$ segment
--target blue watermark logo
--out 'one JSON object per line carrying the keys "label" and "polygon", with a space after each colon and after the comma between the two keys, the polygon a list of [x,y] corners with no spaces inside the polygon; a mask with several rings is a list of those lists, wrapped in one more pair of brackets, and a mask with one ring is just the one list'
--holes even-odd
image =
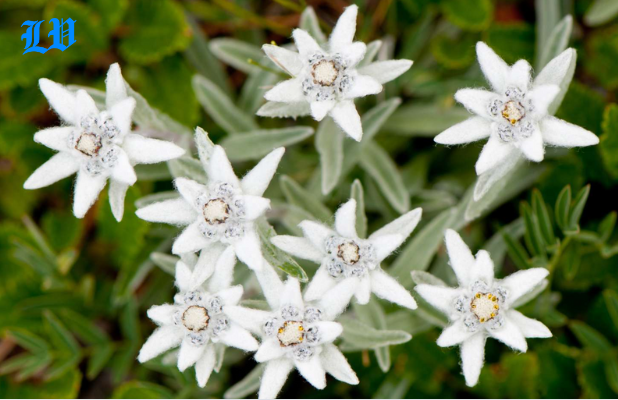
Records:
{"label": "blue watermark logo", "polygon": [[[52,49],[58,49],[63,51],[75,43],[74,34],[74,25],[76,21],[69,18],[60,22],[57,18],[53,18],[48,22],[54,26],[49,33],[47,37],[53,37],[53,44],[47,48],[39,46],[40,34],[40,27],[44,20],[38,21],[26,21],[20,26],[28,26],[26,33],[22,34],[21,40],[26,40],[26,45],[25,50],[22,54],[33,52],[44,53]],[[65,38],[67,38],[66,45],[65,44]]]}

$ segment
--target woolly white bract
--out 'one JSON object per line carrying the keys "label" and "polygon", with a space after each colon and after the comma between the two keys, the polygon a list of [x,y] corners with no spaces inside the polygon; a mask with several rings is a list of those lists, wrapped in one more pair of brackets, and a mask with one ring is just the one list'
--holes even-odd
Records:
{"label": "woolly white bract", "polygon": [[478,89],[461,89],[455,95],[455,99],[476,115],[444,131],[435,138],[436,143],[452,145],[472,142],[489,137],[476,164],[476,173],[481,175],[506,163],[510,159],[520,154],[530,161],[539,162],[543,160],[545,144],[553,146],[568,147],[579,147],[599,144],[599,139],[595,134],[580,127],[554,117],[547,110],[562,90],[560,85],[569,72],[569,66],[577,56],[574,49],[568,49],[555,58],[531,82],[531,66],[526,60],[520,60],[512,66],[508,66],[493,50],[480,41],[476,47],[479,64],[493,91]]}
{"label": "woolly white bract", "polygon": [[319,122],[328,114],[353,139],[360,141],[363,133],[360,117],[355,107],[353,99],[382,92],[382,84],[397,78],[411,67],[413,61],[405,60],[393,60],[376,62],[357,68],[358,63],[365,57],[366,45],[361,42],[353,42],[355,32],[358,8],[355,4],[346,9],[339,19],[330,37],[327,50],[320,46],[309,33],[301,29],[295,29],[292,35],[299,53],[274,45],[264,45],[263,50],[274,63],[293,78],[278,84],[264,95],[269,102],[287,103],[287,107],[273,107],[271,103],[267,103],[258,111],[258,115],[271,117],[290,116],[294,117],[309,114]]}
{"label": "woolly white bract", "polygon": [[543,268],[533,268],[517,272],[502,280],[494,279],[494,265],[487,251],[480,250],[475,257],[456,231],[448,230],[445,237],[446,245],[451,265],[457,277],[459,288],[421,284],[414,289],[430,304],[447,315],[451,323],[442,333],[436,343],[442,347],[461,345],[462,370],[468,387],[476,385],[484,362],[484,348],[487,337],[491,337],[500,341],[514,349],[523,352],[527,352],[527,343],[525,338],[547,338],[553,336],[548,328],[540,322],[529,318],[514,309],[524,296],[543,283],[549,271]]}
{"label": "woolly white bract", "polygon": [[273,244],[292,255],[321,264],[307,290],[305,296],[306,300],[318,300],[330,289],[347,281],[344,285],[353,285],[355,296],[359,304],[368,304],[371,292],[384,299],[411,309],[416,309],[417,305],[410,293],[394,279],[381,269],[380,263],[404,242],[419,222],[422,212],[420,208],[410,211],[364,239],[359,238],[356,229],[356,202],[353,198],[339,208],[335,215],[335,230],[313,221],[305,220],[299,225],[303,231],[305,238],[282,235],[271,238]]}
{"label": "woolly white bract", "polygon": [[110,183],[109,194],[110,203],[114,217],[120,222],[124,212],[124,201],[127,189],[135,183],[137,179],[133,166],[137,164],[157,163],[177,158],[184,154],[184,150],[172,143],[155,139],[147,138],[131,132],[131,118],[135,105],[135,100],[127,95],[126,86],[118,64],[112,64],[109,69],[106,81],[106,111],[99,111],[93,99],[83,89],[73,93],[61,85],[44,78],[39,81],[41,90],[62,121],[68,125],[45,129],[35,133],[33,140],[59,152],[48,161],[36,170],[24,183],[25,189],[38,189],[54,183],[77,172],[75,187],[73,210],[76,217],[82,218],[94,203],[109,179]]}
{"label": "woolly white bract", "polygon": [[[342,326],[332,320],[345,309],[349,295],[329,290],[321,300],[314,302],[307,302],[302,296],[299,281],[289,276],[284,284],[269,263],[264,263],[262,270],[255,272],[272,311],[257,310],[239,307],[226,307],[226,312],[233,321],[262,337],[262,342],[255,356],[256,361],[266,364],[259,392],[259,398],[275,398],[280,391],[292,369],[296,368],[303,377],[317,389],[323,389],[326,385],[326,372],[341,381],[351,384],[358,384],[358,379],[343,355],[332,342],[342,333]],[[350,287],[342,290],[352,293]]]}
{"label": "woolly white bract", "polygon": [[230,287],[235,259],[228,257],[219,258],[225,259],[205,286],[204,282],[209,276],[196,265],[192,271],[183,261],[178,261],[176,268],[176,282],[179,292],[175,295],[173,304],[167,304],[151,307],[148,311],[148,316],[159,326],[143,345],[138,356],[139,362],[145,362],[173,348],[180,346],[177,365],[180,372],[194,365],[199,386],[205,386],[213,370],[217,370],[215,345],[235,347],[245,351],[254,351],[258,349],[258,342],[249,332],[231,320],[226,313],[226,308],[237,305],[244,293],[241,285]]}
{"label": "woolly white bract", "polygon": [[208,260],[211,256],[208,251],[214,244],[221,243],[232,248],[237,257],[253,270],[260,270],[262,263],[261,245],[255,229],[254,220],[262,215],[270,206],[270,200],[261,197],[268,186],[284,153],[284,148],[276,149],[266,156],[241,180],[237,178],[222,147],[215,145],[209,159],[205,163],[209,183],[205,185],[186,178],[177,178],[174,183],[182,198],[163,201],[149,205],[138,210],[136,215],[147,221],[187,226],[173,244],[172,252],[176,254],[189,253],[201,251],[200,260]]}

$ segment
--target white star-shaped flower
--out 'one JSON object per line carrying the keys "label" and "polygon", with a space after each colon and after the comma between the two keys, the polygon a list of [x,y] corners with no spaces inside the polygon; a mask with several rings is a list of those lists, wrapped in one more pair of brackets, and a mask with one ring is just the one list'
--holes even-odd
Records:
{"label": "white star-shaped flower", "polygon": [[480,249],[475,258],[467,246],[455,231],[447,230],[445,240],[451,266],[456,274],[459,284],[458,288],[420,284],[414,289],[430,304],[447,315],[451,323],[442,333],[436,343],[442,347],[461,345],[462,370],[468,387],[476,385],[484,362],[484,348],[487,337],[491,337],[500,341],[514,349],[523,352],[527,352],[527,343],[525,338],[547,338],[553,336],[548,328],[540,322],[529,318],[514,309],[521,298],[543,282],[549,271],[543,268],[533,268],[516,272],[502,280],[494,279],[494,266],[488,252]]}
{"label": "white star-shaped flower", "polygon": [[358,383],[358,379],[345,357],[332,342],[342,333],[343,327],[332,320],[346,308],[352,288],[348,286],[339,291],[329,291],[319,302],[308,302],[302,298],[300,285],[297,279],[289,277],[284,284],[270,265],[266,261],[261,271],[255,272],[272,311],[267,311],[226,305],[225,310],[232,320],[254,333],[262,337],[262,342],[255,356],[256,361],[266,364],[259,392],[259,398],[275,398],[285,383],[290,372],[294,367],[311,384],[318,389],[323,389],[326,385],[326,373],[341,381],[354,385]]}
{"label": "white star-shaped flower", "polygon": [[148,311],[148,317],[159,326],[145,342],[138,355],[139,362],[145,362],[173,348],[180,346],[177,366],[181,372],[195,364],[196,376],[200,388],[205,386],[215,366],[215,347],[217,343],[247,351],[256,351],[259,343],[249,332],[230,319],[225,310],[227,306],[236,306],[242,297],[243,289],[241,285],[230,287],[235,259],[227,257],[226,261],[210,280],[204,284],[204,276],[197,269],[191,270],[182,260],[176,264],[176,284],[179,290],[174,299],[174,304],[167,304],[151,307]]}
{"label": "white star-shaped flower", "polygon": [[576,55],[575,50],[567,49],[548,64],[535,79],[531,82],[531,66],[526,60],[520,60],[510,67],[490,48],[482,42],[478,42],[476,48],[479,64],[493,91],[478,89],[461,89],[455,95],[455,99],[476,115],[444,131],[435,138],[436,143],[451,145],[468,143],[489,137],[476,164],[476,173],[480,175],[500,165],[515,152],[519,152],[530,161],[539,162],[543,160],[545,144],[563,147],[580,147],[598,144],[599,140],[595,134],[580,127],[554,117],[548,113],[548,108],[561,91],[560,84],[568,72],[569,66]]}
{"label": "white star-shaped flower", "polygon": [[381,269],[380,263],[404,242],[418,224],[423,211],[418,208],[407,213],[370,235],[368,239],[359,238],[356,231],[356,201],[353,198],[339,208],[335,215],[335,230],[314,221],[305,220],[299,224],[305,237],[298,237],[282,235],[273,237],[270,241],[278,247],[294,256],[321,264],[305,293],[306,300],[317,300],[326,292],[344,280],[355,286],[355,295],[359,304],[366,304],[370,299],[371,292],[384,299],[414,310],[418,306],[410,293],[393,278]]}
{"label": "white star-shaped flower", "polygon": [[[397,78],[411,67],[413,61],[405,60],[393,60],[377,62],[357,68],[358,63],[365,57],[366,45],[361,42],[353,42],[355,32],[358,8],[355,4],[346,9],[339,19],[330,37],[327,49],[323,49],[309,33],[301,29],[295,29],[292,35],[299,53],[274,45],[264,45],[263,50],[274,63],[294,78],[278,84],[265,94],[265,98],[272,102],[289,103],[292,110],[304,110],[299,113],[304,114],[309,110],[314,119],[320,121],[328,114],[353,139],[360,141],[363,134],[360,117],[355,107],[353,99],[382,92],[382,84]],[[265,111],[271,107],[268,102],[257,114],[263,116],[282,116],[280,109],[276,115]]]}
{"label": "white star-shaped flower", "polygon": [[109,69],[106,81],[106,111],[99,111],[93,99],[83,90],[73,93],[61,85],[44,78],[39,81],[41,90],[60,118],[66,125],[42,130],[35,134],[33,140],[59,152],[48,161],[36,170],[24,183],[25,189],[37,189],[47,186],[71,175],[77,173],[75,188],[73,211],[76,217],[82,218],[94,203],[109,178],[110,182],[109,194],[110,204],[115,218],[120,222],[124,212],[124,201],[127,189],[135,183],[137,179],[133,166],[137,164],[145,164],[156,163],[177,158],[184,154],[184,150],[170,142],[148,138],[131,132],[131,118],[135,105],[135,100],[127,95],[125,83],[118,64],[112,64]]}
{"label": "white star-shaped flower", "polygon": [[285,148],[279,148],[266,155],[241,181],[237,178],[223,148],[217,145],[213,150],[207,164],[206,171],[209,181],[207,186],[186,178],[176,178],[174,183],[181,197],[152,204],[137,210],[136,214],[141,218],[148,221],[187,226],[173,244],[172,253],[178,254],[202,251],[217,243],[221,243],[232,248],[238,258],[252,269],[259,270],[262,264],[261,244],[255,229],[254,220],[263,215],[270,206],[270,200],[261,197],[268,186],[284,153]]}

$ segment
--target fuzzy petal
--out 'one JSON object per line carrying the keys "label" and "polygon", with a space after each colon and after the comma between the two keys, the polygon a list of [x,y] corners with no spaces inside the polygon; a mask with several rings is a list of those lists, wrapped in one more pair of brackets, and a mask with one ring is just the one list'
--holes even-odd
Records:
{"label": "fuzzy petal", "polygon": [[152,222],[159,222],[182,226],[192,224],[197,217],[197,213],[187,201],[181,198],[178,198],[154,203],[139,209],[136,211],[136,215],[140,218]]}
{"label": "fuzzy petal", "polygon": [[109,189],[109,200],[112,212],[116,220],[119,222],[122,220],[124,211],[124,204],[127,191],[129,187],[128,185],[111,179]]}
{"label": "fuzzy petal", "polygon": [[74,198],[73,209],[74,215],[78,218],[83,218],[87,212],[96,201],[100,193],[107,183],[107,177],[103,175],[93,177],[84,172],[80,171],[77,175]]}
{"label": "fuzzy petal", "polygon": [[441,334],[437,341],[438,346],[443,347],[449,347],[457,345],[465,341],[474,335],[479,333],[468,331],[464,325],[461,319],[455,322],[444,329]]}
{"label": "fuzzy petal", "polygon": [[491,133],[491,123],[483,117],[478,116],[474,116],[447,129],[435,137],[434,140],[437,143],[447,145],[455,145],[473,142],[489,137]]}
{"label": "fuzzy petal", "polygon": [[508,84],[516,86],[525,92],[528,91],[531,81],[531,71],[532,67],[527,61],[522,59],[523,60],[519,60],[510,68],[508,80]]}
{"label": "fuzzy petal", "polygon": [[477,174],[480,175],[495,167],[507,159],[514,149],[513,144],[502,142],[497,135],[491,135],[487,143],[483,148],[475,167]]}
{"label": "fuzzy petal", "polygon": [[531,161],[538,162],[542,161],[544,157],[544,147],[543,138],[540,131],[538,125],[531,136],[523,141],[520,145],[520,149],[526,158]]}
{"label": "fuzzy petal", "polygon": [[466,383],[467,386],[472,387],[476,385],[478,381],[484,362],[485,348],[486,336],[482,334],[474,335],[461,344],[461,350],[462,368]]}
{"label": "fuzzy petal", "polygon": [[330,52],[337,52],[341,51],[352,44],[356,29],[356,23],[358,11],[358,6],[352,5],[345,9],[339,18],[333,30],[329,39]]}
{"label": "fuzzy petal", "polygon": [[285,347],[282,347],[278,339],[274,338],[267,338],[262,342],[254,356],[257,362],[265,362],[280,358],[285,355]]}
{"label": "fuzzy petal", "polygon": [[61,119],[72,125],[78,125],[78,120],[75,115],[76,109],[76,99],[74,94],[61,85],[46,78],[39,79],[39,85],[41,90],[51,106]]}
{"label": "fuzzy petal", "polygon": [[382,84],[389,82],[397,78],[409,70],[414,62],[410,60],[401,59],[403,60],[394,60],[378,61],[362,67],[357,70],[359,74],[369,76],[373,78]]}
{"label": "fuzzy petal", "polygon": [[252,227],[246,229],[243,237],[234,244],[234,249],[239,260],[245,264],[251,269],[258,272],[262,267],[263,259],[260,240],[257,235],[254,228]]}
{"label": "fuzzy petal", "polygon": [[300,223],[299,226],[302,230],[305,237],[311,241],[316,248],[321,249],[325,249],[325,242],[330,236],[335,235],[334,231],[322,224],[313,221],[305,220]]}
{"label": "fuzzy petal", "polygon": [[313,37],[309,33],[304,30],[300,29],[295,29],[292,33],[293,38],[295,42],[297,48],[302,59],[307,60],[308,58],[316,53],[322,53],[323,51],[319,45]]}
{"label": "fuzzy petal", "polygon": [[355,78],[349,90],[346,92],[345,97],[347,99],[352,99],[380,93],[383,89],[382,85],[377,80],[372,77],[365,75],[359,75],[355,77]]}
{"label": "fuzzy petal", "polygon": [[158,325],[173,325],[173,317],[177,309],[176,305],[168,304],[164,304],[162,305],[153,306],[147,310],[147,316],[154,322]]}
{"label": "fuzzy petal", "polygon": [[472,270],[476,262],[474,257],[469,248],[458,233],[455,231],[450,229],[446,231],[445,240],[447,251],[449,256],[450,264],[457,277],[460,286],[467,286],[471,281]]}
{"label": "fuzzy petal", "polygon": [[371,278],[371,287],[373,292],[379,297],[391,302],[413,310],[417,308],[416,302],[412,296],[397,280],[390,276],[379,267],[370,272]]}
{"label": "fuzzy petal", "polygon": [[557,118],[549,116],[539,122],[540,127],[544,142],[550,145],[562,147],[581,147],[599,144],[599,138],[592,132],[578,126]]}
{"label": "fuzzy petal", "polygon": [[402,235],[396,234],[392,234],[390,235],[385,235],[375,238],[368,240],[373,244],[378,262],[382,261],[398,248],[405,239]]}
{"label": "fuzzy petal", "polygon": [[424,284],[415,286],[415,291],[426,301],[431,305],[448,316],[450,316],[453,312],[453,302],[456,297],[460,295],[461,290],[456,288],[444,287],[430,285]]}
{"label": "fuzzy petal", "polygon": [[202,194],[208,191],[207,187],[193,180],[186,178],[179,177],[174,180],[174,185],[187,204],[192,206],[197,212],[201,213],[203,211],[197,207],[196,203],[196,199]]}
{"label": "fuzzy petal", "polygon": [[237,348],[246,351],[250,351],[252,352],[258,350],[259,345],[255,338],[246,330],[242,328],[235,324],[231,324],[229,328],[218,336],[219,340],[229,346]]}
{"label": "fuzzy petal", "polygon": [[284,235],[280,235],[271,238],[271,242],[276,246],[285,252],[295,257],[312,261],[319,264],[323,261],[324,255],[320,250],[316,249],[314,245],[307,239],[303,237],[299,237]]}
{"label": "fuzzy petal", "polygon": [[490,336],[502,342],[508,346],[516,350],[523,352],[527,352],[527,344],[524,336],[515,323],[509,319],[508,315],[504,318],[504,322],[503,326],[498,329],[494,330],[488,329],[487,331]]}
{"label": "fuzzy petal", "polygon": [[502,92],[504,91],[510,70],[509,66],[488,46],[482,42],[478,42],[476,46],[477,57],[482,71],[488,81],[496,92]]}
{"label": "fuzzy petal", "polygon": [[494,276],[494,265],[488,252],[484,250],[480,250],[476,256],[476,260],[471,272],[469,282],[471,283],[480,280],[486,283],[491,286],[493,282]]}
{"label": "fuzzy petal", "polygon": [[[184,262],[188,265],[194,265],[190,280],[191,280],[190,286],[188,290],[197,290],[206,280],[212,276],[224,250],[223,246],[216,244],[214,244],[201,251],[195,263],[193,264],[186,260],[186,255]],[[217,289],[216,291],[229,287],[229,285]],[[233,253],[233,249],[230,250],[235,261],[235,257]],[[187,253],[193,255],[193,253]]]}
{"label": "fuzzy petal", "polygon": [[284,285],[276,271],[268,262],[264,262],[261,270],[255,272],[257,278],[266,299],[272,310],[274,310],[279,308]]}
{"label": "fuzzy petal", "polygon": [[327,343],[331,343],[339,337],[343,333],[343,328],[341,324],[337,322],[327,321],[320,321],[313,324],[318,328],[319,336],[319,344]]}
{"label": "fuzzy petal", "polygon": [[329,274],[325,263],[318,268],[318,269],[313,277],[307,286],[304,296],[305,300],[310,301],[321,299],[323,295],[333,287],[336,283],[335,279]]}
{"label": "fuzzy petal", "polygon": [[487,90],[479,89],[469,89],[467,88],[458,90],[455,94],[455,99],[465,107],[469,111],[479,116],[487,119],[491,118],[488,110],[488,106],[493,99],[496,98],[496,94]]}
{"label": "fuzzy petal", "polygon": [[[333,286],[329,286],[328,290],[324,291],[318,301],[318,306],[321,309],[326,320],[333,320],[345,311],[350,302],[351,299],[357,291],[360,283],[360,279],[345,279]],[[337,282],[332,279],[331,278],[331,282]],[[307,299],[306,294],[304,299]]]}
{"label": "fuzzy petal", "polygon": [[274,150],[267,155],[250,171],[241,179],[241,187],[244,194],[256,196],[262,196],[268,187],[276,171],[280,161],[285,152],[285,148],[281,147]]}
{"label": "fuzzy petal", "polygon": [[[234,268],[236,264],[236,258],[234,248],[231,246],[227,246],[223,252],[216,259],[216,263],[214,263],[214,271],[211,277],[206,277],[208,290],[215,293],[228,287],[232,284]],[[202,258],[202,254],[200,254],[200,259]]]}
{"label": "fuzzy petal", "polygon": [[369,276],[365,276],[359,280],[359,284],[356,288],[355,296],[358,303],[359,304],[363,305],[368,303],[370,299],[371,295],[371,282]]}
{"label": "fuzzy petal", "polygon": [[75,113],[78,123],[84,117],[98,115],[99,111],[94,101],[90,95],[85,91],[85,90],[81,89],[76,92],[76,109]]}
{"label": "fuzzy petal", "polygon": [[335,228],[339,235],[349,238],[358,238],[355,226],[356,222],[356,202],[354,199],[350,199],[337,210],[335,216]]}
{"label": "fuzzy petal", "polygon": [[551,85],[541,85],[536,87],[528,93],[528,97],[530,98],[534,105],[534,109],[533,113],[540,116],[545,116],[548,112],[548,108],[560,91],[560,87],[557,85]]}
{"label": "fuzzy petal", "polygon": [[161,327],[155,330],[142,347],[137,358],[140,363],[143,363],[156,357],[166,351],[177,346],[181,343],[184,336],[183,329],[173,325]]}
{"label": "fuzzy petal", "polygon": [[130,162],[128,157],[126,153],[122,150],[118,152],[118,159],[117,163],[113,169],[111,175],[112,180],[131,186],[137,181],[137,177],[134,169]]}
{"label": "fuzzy petal", "polygon": [[192,272],[190,268],[181,260],[176,263],[175,270],[175,284],[181,292],[187,291],[192,289]]}
{"label": "fuzzy petal", "polygon": [[301,292],[300,284],[298,280],[292,277],[288,277],[287,281],[284,283],[283,290],[281,294],[281,302],[280,306],[282,307],[290,305],[295,307],[299,309],[304,309],[304,303]]}
{"label": "fuzzy petal", "polygon": [[203,235],[199,229],[199,222],[193,222],[177,237],[172,247],[172,254],[178,254],[201,251],[213,243]]}
{"label": "fuzzy petal", "polygon": [[342,49],[340,53],[342,57],[346,60],[348,68],[356,66],[364,57],[366,53],[367,47],[365,43],[361,42],[355,42],[350,45]]}
{"label": "fuzzy petal", "polygon": [[130,133],[126,135],[123,144],[123,148],[128,155],[131,161],[136,164],[152,164],[175,159],[185,154],[185,150],[171,142],[151,138],[147,138],[137,134]]}
{"label": "fuzzy petal", "polygon": [[362,138],[363,132],[360,115],[358,113],[354,104],[351,100],[339,102],[331,111],[331,115],[333,119],[344,132],[353,139],[360,142]]}
{"label": "fuzzy petal", "polygon": [[265,53],[277,66],[290,75],[295,77],[301,72],[303,65],[298,53],[291,51],[279,46],[268,44],[263,44],[262,49]]}
{"label": "fuzzy petal", "polygon": [[132,114],[135,108],[136,103],[134,98],[130,97],[115,104],[109,111],[109,112],[113,119],[121,134],[124,136],[128,135],[131,131]]}
{"label": "fuzzy petal", "polygon": [[231,320],[240,326],[256,334],[263,334],[263,327],[265,322],[272,317],[271,313],[266,311],[236,306],[224,306],[223,311]]}
{"label": "fuzzy petal", "polygon": [[214,294],[221,299],[224,305],[231,305],[235,306],[239,303],[243,295],[244,290],[242,285],[235,285],[219,291]]}
{"label": "fuzzy petal", "polygon": [[236,197],[244,201],[244,206],[245,212],[244,219],[249,221],[253,221],[263,215],[270,207],[270,200],[263,197],[258,196],[246,195]]}
{"label": "fuzzy petal", "polygon": [[294,367],[294,362],[287,358],[280,358],[269,362],[268,362],[262,376],[261,383],[258,395],[258,399],[275,399],[281,390],[286,381],[289,374]]}
{"label": "fuzzy petal", "polygon": [[295,360],[294,362],[297,369],[300,374],[312,385],[316,388],[320,390],[326,388],[326,373],[321,363],[320,356],[315,355],[309,359],[305,361],[301,361]]}
{"label": "fuzzy petal", "polygon": [[328,100],[326,101],[318,101],[310,103],[311,114],[313,118],[317,121],[322,121],[325,116],[333,109],[336,104],[335,101]]}
{"label": "fuzzy petal", "polygon": [[359,382],[357,375],[351,367],[345,357],[337,347],[331,344],[326,344],[322,346],[322,351],[320,355],[322,365],[326,372],[338,380],[353,385],[357,385]]}
{"label": "fuzzy petal", "polygon": [[24,189],[37,189],[48,186],[77,172],[79,168],[79,164],[69,153],[58,153],[53,156],[30,175],[24,184]]}
{"label": "fuzzy petal", "polygon": [[536,77],[535,81],[535,85],[543,85],[547,84],[560,85],[563,81],[568,72],[571,65],[572,59],[577,57],[576,51],[570,47],[556,57],[547,64]]}
{"label": "fuzzy petal", "polygon": [[399,217],[375,232],[369,236],[369,240],[383,236],[395,234],[401,235],[404,239],[408,237],[415,228],[422,217],[422,208],[417,208]]}
{"label": "fuzzy petal", "polygon": [[205,387],[214,368],[216,359],[215,354],[214,346],[207,346],[201,358],[197,361],[195,365],[196,377],[198,384],[201,388]]}
{"label": "fuzzy petal", "polygon": [[512,304],[519,298],[530,291],[539,284],[547,277],[549,273],[547,269],[541,268],[532,268],[525,270],[521,270],[510,275],[502,280],[501,284],[507,289],[508,293],[506,301],[508,305]]}
{"label": "fuzzy petal", "polygon": [[224,149],[220,146],[216,145],[213,150],[209,162],[208,168],[206,172],[211,182],[223,182],[228,183],[236,187],[239,187],[239,182],[228,159]]}
{"label": "fuzzy petal", "polygon": [[51,149],[58,151],[69,151],[68,142],[68,138],[71,133],[74,129],[73,127],[54,127],[38,131],[34,136],[34,141],[38,143],[42,144]]}
{"label": "fuzzy petal", "polygon": [[114,105],[128,97],[127,96],[126,85],[124,80],[122,76],[120,67],[118,63],[114,63],[109,67],[105,83],[106,83],[106,108],[111,109]]}
{"label": "fuzzy petal", "polygon": [[541,322],[537,320],[529,318],[524,315],[516,310],[508,310],[508,318],[517,326],[524,336],[526,338],[547,338],[552,337],[551,331]]}
{"label": "fuzzy petal", "polygon": [[267,92],[265,93],[264,98],[269,101],[282,102],[288,103],[301,102],[305,100],[305,97],[302,88],[302,83],[300,79],[293,78],[279,83]]}
{"label": "fuzzy petal", "polygon": [[177,365],[178,369],[182,372],[188,368],[192,366],[201,358],[204,353],[206,346],[197,346],[193,345],[188,337],[185,337],[182,342],[180,348]]}

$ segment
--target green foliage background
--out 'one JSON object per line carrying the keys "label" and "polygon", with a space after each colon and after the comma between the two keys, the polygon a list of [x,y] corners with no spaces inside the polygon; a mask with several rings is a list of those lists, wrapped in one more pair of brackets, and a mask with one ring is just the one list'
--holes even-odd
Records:
{"label": "green foliage background", "polygon": [[[305,218],[328,220],[337,206],[351,196],[363,200],[370,232],[412,207],[424,207],[423,221],[399,253],[387,260],[390,272],[410,289],[429,272],[452,284],[441,235],[447,227],[458,229],[472,248],[490,250],[500,277],[522,268],[541,266],[552,270],[550,286],[522,310],[547,324],[555,335],[549,340],[530,340],[527,354],[516,354],[494,341],[488,341],[485,368],[475,389],[464,386],[457,349],[440,349],[435,342],[445,318],[423,304],[415,313],[375,301],[364,307],[353,306],[343,320],[346,330],[340,343],[361,381],[356,388],[330,379],[326,390],[318,392],[293,372],[281,397],[368,398],[434,397],[577,397],[618,397],[618,234],[614,233],[618,187],[618,33],[616,0],[417,0],[355,1],[360,7],[357,40],[384,40],[376,56],[415,59],[413,69],[387,86],[384,93],[358,102],[367,136],[361,145],[350,142],[328,121],[319,126],[309,118],[282,120],[255,117],[264,89],[279,79],[258,48],[264,42],[287,43],[305,5],[303,0],[244,1],[100,0],[5,0],[0,3],[0,324],[0,397],[108,397],[123,398],[220,397],[253,396],[258,372],[251,357],[229,349],[220,373],[213,374],[206,389],[197,388],[192,367],[184,373],[160,360],[141,365],[134,359],[142,343],[154,328],[144,312],[152,305],[171,301],[173,293],[173,259],[166,255],[177,230],[150,224],[134,216],[135,202],[148,194],[170,191],[172,176],[193,175],[191,159],[139,169],[140,180],[128,193],[124,221],[116,224],[104,194],[83,221],[72,217],[70,178],[38,191],[22,190],[24,180],[53,153],[32,141],[36,130],[59,123],[36,85],[39,78],[102,89],[109,64],[119,61],[126,80],[151,104],[142,103],[141,111],[153,112],[135,123],[177,143],[190,144],[192,130],[199,125],[209,132],[212,141],[225,145],[239,172],[245,171],[277,143],[291,144],[267,193],[274,206],[269,218],[278,233],[297,233],[296,223]],[[555,27],[569,13],[574,19],[569,44],[579,52],[575,78],[557,115],[599,134],[602,144],[592,148],[549,151],[543,165],[524,165],[486,205],[470,204],[470,190],[476,179],[473,166],[482,145],[449,148],[434,145],[432,137],[469,114],[454,103],[453,94],[458,88],[485,85],[474,56],[474,42],[484,40],[509,62],[525,57],[538,71],[546,62]],[[55,17],[76,19],[76,44],[66,51],[23,55],[21,22]],[[329,32],[346,1],[311,1],[324,31]],[[259,298],[259,289],[244,267],[238,267],[236,277],[250,298]],[[306,128],[250,133],[246,132],[296,127],[314,127],[316,135]],[[310,277],[316,266],[300,263]]]}

